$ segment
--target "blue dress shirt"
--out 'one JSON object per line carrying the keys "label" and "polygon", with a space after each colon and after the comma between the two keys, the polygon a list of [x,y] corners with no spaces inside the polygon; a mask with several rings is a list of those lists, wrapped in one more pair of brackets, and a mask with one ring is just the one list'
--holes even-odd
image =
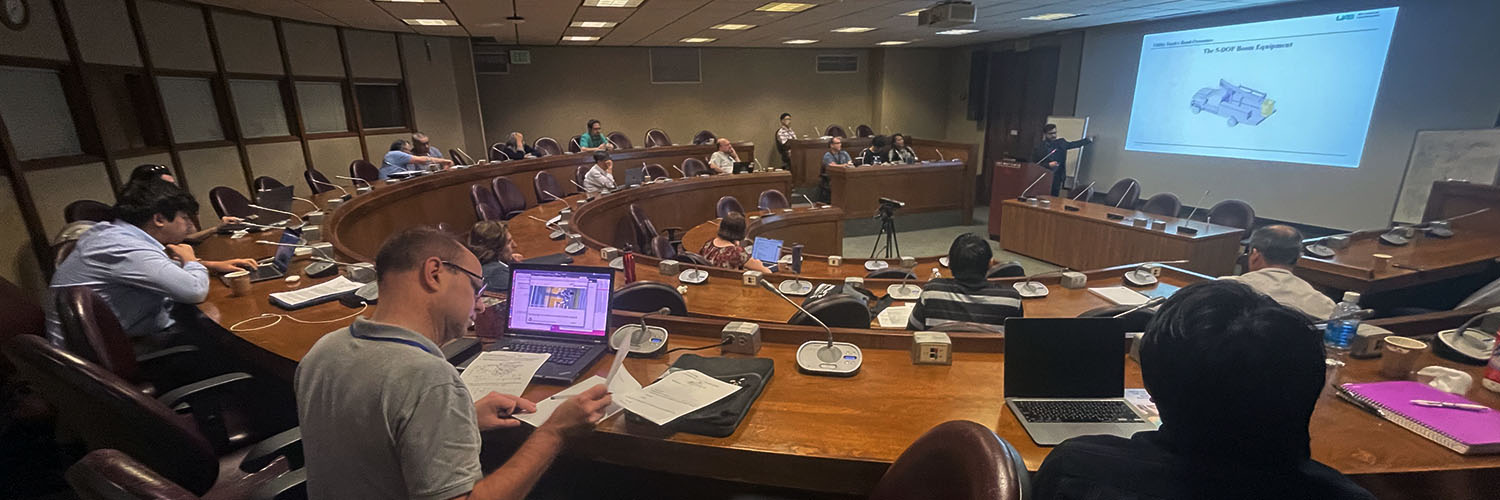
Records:
{"label": "blue dress shirt", "polygon": [[[172,303],[199,303],[205,299],[209,289],[209,270],[199,262],[180,264],[168,256],[162,244],[135,225],[119,220],[97,224],[80,236],[75,249],[57,268],[50,285],[50,293],[56,293],[64,287],[83,285],[89,286],[104,299],[116,316],[127,335],[137,338],[159,332],[174,324],[169,312]],[[46,305],[49,339],[61,346],[60,324],[52,299]]]}

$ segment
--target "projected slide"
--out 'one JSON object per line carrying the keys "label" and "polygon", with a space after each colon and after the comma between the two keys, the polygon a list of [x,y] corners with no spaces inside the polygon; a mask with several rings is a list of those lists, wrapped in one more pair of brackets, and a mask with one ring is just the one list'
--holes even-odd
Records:
{"label": "projected slide", "polygon": [[1398,9],[1390,8],[1146,35],[1143,41],[1125,150],[1249,159],[1357,168],[1360,160]]}

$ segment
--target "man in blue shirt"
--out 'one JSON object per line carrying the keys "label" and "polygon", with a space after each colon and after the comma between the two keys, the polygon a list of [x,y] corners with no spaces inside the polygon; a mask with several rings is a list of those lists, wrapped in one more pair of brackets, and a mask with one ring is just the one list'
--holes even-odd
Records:
{"label": "man in blue shirt", "polygon": [[[181,243],[186,236],[197,230],[192,218],[199,208],[191,195],[166,180],[155,179],[130,183],[119,195],[114,209],[117,219],[110,222],[100,222],[80,236],[75,250],[58,267],[49,286],[54,293],[64,287],[88,285],[108,303],[128,336],[151,343],[167,340],[145,338],[161,333],[174,323],[168,312],[173,303],[196,303],[204,301],[209,288],[209,271],[224,273],[257,267],[253,259],[214,261],[199,260],[191,246]],[[51,300],[47,304],[49,338],[60,344],[60,325]]]}
{"label": "man in blue shirt", "polygon": [[405,140],[396,140],[392,144],[388,153],[384,156],[382,165],[379,170],[380,174],[379,180],[386,180],[390,175],[401,172],[416,170],[421,166],[428,165],[436,165],[442,168],[447,168],[453,165],[452,161],[437,157],[413,155],[411,143]]}
{"label": "man in blue shirt", "polygon": [[842,150],[842,137],[833,137],[829,139],[829,151],[823,155],[820,168],[820,181],[818,195],[821,202],[828,202],[831,198],[831,187],[827,172],[828,166],[837,166],[848,167],[852,166],[852,159],[849,153]]}

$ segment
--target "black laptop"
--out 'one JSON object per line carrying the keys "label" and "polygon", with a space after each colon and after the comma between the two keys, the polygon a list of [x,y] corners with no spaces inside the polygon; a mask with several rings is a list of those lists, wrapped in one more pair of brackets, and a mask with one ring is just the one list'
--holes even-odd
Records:
{"label": "black laptop", "polygon": [[753,171],[752,164],[751,162],[733,162],[733,168],[732,173],[736,174],[745,173],[749,173]]}
{"label": "black laptop", "polygon": [[268,261],[258,262],[258,267],[249,273],[252,283],[284,277],[295,252],[296,247],[286,245],[298,245],[302,243],[300,235],[301,231],[297,229],[285,229],[279,242],[284,245],[278,246],[274,257]]}
{"label": "black laptop", "polygon": [[534,376],[533,381],[570,385],[605,353],[611,309],[614,270],[606,267],[566,266],[517,263],[511,266],[511,282],[505,331],[497,345],[499,350],[552,354]]}
{"label": "black laptop", "polygon": [[1004,393],[1006,404],[1037,445],[1052,446],[1072,437],[1094,434],[1105,434],[1127,437],[1139,431],[1156,429],[1154,425],[1145,421],[1141,414],[1124,401],[1125,353],[1123,322],[1114,318],[1012,318],[1005,320],[1006,360],[1004,367]]}
{"label": "black laptop", "polygon": [[644,183],[645,178],[644,167],[626,169],[624,177],[624,186],[630,186],[628,187],[638,186]]}

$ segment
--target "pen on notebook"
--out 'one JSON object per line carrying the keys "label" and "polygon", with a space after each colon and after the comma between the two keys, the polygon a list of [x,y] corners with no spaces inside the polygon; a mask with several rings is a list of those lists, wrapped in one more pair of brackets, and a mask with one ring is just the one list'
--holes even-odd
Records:
{"label": "pen on notebook", "polygon": [[1458,403],[1426,400],[1411,400],[1410,403],[1420,406],[1429,407],[1436,407],[1458,409],[1469,411],[1484,411],[1489,409],[1488,407],[1476,404]]}

